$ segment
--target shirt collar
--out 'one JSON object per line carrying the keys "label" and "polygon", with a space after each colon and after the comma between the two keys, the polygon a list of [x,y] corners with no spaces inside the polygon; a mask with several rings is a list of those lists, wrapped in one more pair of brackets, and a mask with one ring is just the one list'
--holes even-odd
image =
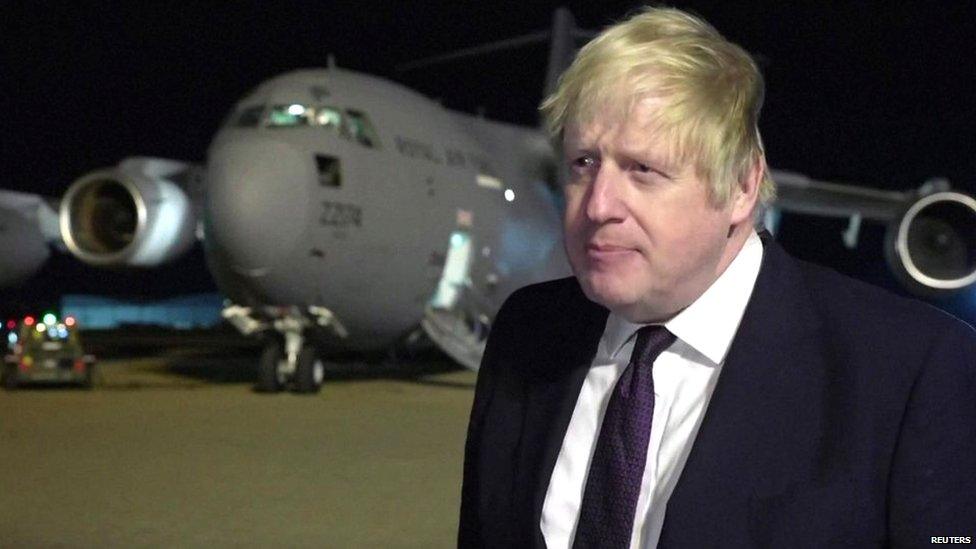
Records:
{"label": "shirt collar", "polygon": [[[752,231],[742,248],[727,268],[699,298],[663,325],[679,339],[709,359],[715,366],[724,360],[744,313],[760,269],[763,251],[762,243],[756,232]],[[642,325],[632,323],[611,312],[608,318],[603,340],[610,356],[615,356]]]}

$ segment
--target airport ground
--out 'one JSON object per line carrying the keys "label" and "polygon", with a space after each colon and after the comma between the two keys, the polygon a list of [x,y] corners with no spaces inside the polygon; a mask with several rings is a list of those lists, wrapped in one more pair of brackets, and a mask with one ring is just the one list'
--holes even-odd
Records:
{"label": "airport ground", "polygon": [[[464,434],[476,377],[434,351],[395,365],[361,357],[339,357],[329,363],[326,384],[318,395],[258,394],[252,391],[257,348],[247,342],[202,336],[187,339],[116,335],[97,337],[94,346],[103,350],[94,390],[58,387],[0,391],[0,547],[451,547],[455,541]],[[119,341],[120,353],[111,353],[112,341]]]}

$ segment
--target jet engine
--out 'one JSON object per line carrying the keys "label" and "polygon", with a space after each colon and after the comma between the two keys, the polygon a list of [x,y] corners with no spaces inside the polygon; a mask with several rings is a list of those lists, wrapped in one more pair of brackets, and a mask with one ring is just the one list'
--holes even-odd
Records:
{"label": "jet engine", "polygon": [[900,217],[896,217],[889,225],[886,236],[885,253],[887,261],[894,274],[907,289],[919,295],[936,296],[950,293],[976,283],[976,198],[951,190],[925,195],[907,206]]}
{"label": "jet engine", "polygon": [[94,266],[123,267],[151,267],[177,258],[190,248],[196,239],[197,213],[187,193],[188,185],[194,183],[199,170],[191,165],[171,160],[148,158],[125,159],[116,167],[89,173],[72,183],[61,202],[59,220],[63,240],[70,252],[81,260]]}

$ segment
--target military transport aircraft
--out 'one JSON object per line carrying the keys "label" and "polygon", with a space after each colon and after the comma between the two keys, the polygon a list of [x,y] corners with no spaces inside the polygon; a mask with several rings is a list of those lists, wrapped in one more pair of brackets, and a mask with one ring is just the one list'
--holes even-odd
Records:
{"label": "military transport aircraft", "polygon": [[[331,60],[326,68],[290,72],[264,82],[237,103],[210,145],[205,166],[158,158],[129,158],[75,180],[60,201],[59,234],[51,229],[50,201],[18,194],[0,196],[0,238],[15,255],[4,258],[6,278],[24,278],[47,258],[47,242],[61,242],[79,260],[101,267],[150,267],[174,259],[201,240],[211,274],[230,303],[223,315],[243,333],[268,335],[259,368],[258,389],[273,392],[290,385],[298,392],[316,392],[322,384],[324,370],[318,349],[331,345],[357,350],[378,349],[424,335],[463,366],[477,369],[492,319],[505,297],[522,285],[570,274],[560,241],[560,195],[556,154],[544,132],[445,109],[440,104],[387,79],[339,68]],[[862,220],[889,223],[888,263],[906,286],[917,291],[955,291],[976,282],[976,200],[935,180],[914,191],[893,192],[812,180],[796,173],[773,171],[780,197],[765,215],[766,226],[774,230],[779,210],[850,218],[844,241],[853,248]],[[551,88],[573,50],[573,37],[579,35],[568,12],[560,9],[553,21],[547,89]],[[521,38],[479,48],[481,52],[526,42]],[[8,270],[13,256],[20,271]]]}

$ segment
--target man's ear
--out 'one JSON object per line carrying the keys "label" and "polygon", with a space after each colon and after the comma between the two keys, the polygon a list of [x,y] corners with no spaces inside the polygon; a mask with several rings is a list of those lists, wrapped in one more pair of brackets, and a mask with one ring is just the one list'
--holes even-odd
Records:
{"label": "man's ear", "polygon": [[737,225],[745,221],[751,222],[758,199],[760,187],[765,177],[766,171],[764,156],[757,155],[746,172],[738,181],[731,200],[731,223]]}

